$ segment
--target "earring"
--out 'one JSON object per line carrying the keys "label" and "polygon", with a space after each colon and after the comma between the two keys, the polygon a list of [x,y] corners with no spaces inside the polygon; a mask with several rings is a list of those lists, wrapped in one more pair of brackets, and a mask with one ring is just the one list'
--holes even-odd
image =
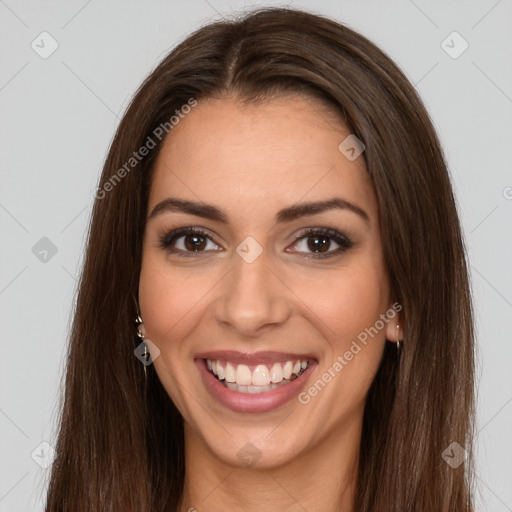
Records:
{"label": "earring", "polygon": [[[138,327],[137,328],[137,335],[144,343],[144,328],[142,324],[142,319],[140,315],[137,315],[135,322]],[[145,342],[144,344],[144,352],[143,356],[146,361],[147,361],[149,356],[147,344]],[[147,373],[146,364],[144,364],[144,370],[145,378],[147,381]]]}
{"label": "earring", "polygon": [[397,330],[396,333],[397,342],[396,340],[397,350],[397,354],[399,354],[401,349],[399,337],[399,326],[397,323],[396,330]]}

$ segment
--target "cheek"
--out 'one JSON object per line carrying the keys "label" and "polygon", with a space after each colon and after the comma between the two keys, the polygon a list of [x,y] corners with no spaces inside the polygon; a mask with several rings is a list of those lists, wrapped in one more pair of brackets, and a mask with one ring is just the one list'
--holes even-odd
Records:
{"label": "cheek", "polygon": [[388,287],[387,276],[383,267],[378,260],[371,258],[359,259],[358,265],[349,265],[337,272],[328,273],[322,281],[317,281],[314,293],[310,293],[311,306],[328,328],[327,336],[335,341],[346,342],[347,338],[354,339],[361,331],[375,324],[381,314],[385,312],[388,306]]}
{"label": "cheek", "polygon": [[182,343],[198,325],[197,316],[201,310],[201,304],[200,299],[213,287],[203,280],[190,278],[162,262],[161,256],[152,254],[149,250],[143,260],[139,284],[139,303],[147,338],[154,342],[160,350],[160,355],[154,362],[154,367],[164,388],[182,413],[187,410],[186,402],[183,398],[178,382],[185,382],[191,370],[186,364],[191,364],[187,352],[190,348],[186,343]]}
{"label": "cheek", "polygon": [[212,287],[208,278],[201,279],[173,269],[150,255],[143,262],[139,286],[139,298],[142,317],[146,328],[147,337],[153,340],[161,350],[175,351],[179,345],[170,343],[173,339],[178,340],[184,338],[194,326],[194,318],[201,309],[201,297],[205,296]]}

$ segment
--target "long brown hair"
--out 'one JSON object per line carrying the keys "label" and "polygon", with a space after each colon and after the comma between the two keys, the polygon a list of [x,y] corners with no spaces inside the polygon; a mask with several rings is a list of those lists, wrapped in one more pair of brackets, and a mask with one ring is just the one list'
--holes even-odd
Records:
{"label": "long brown hair", "polygon": [[[134,333],[143,237],[152,169],[161,144],[154,132],[190,101],[233,94],[244,101],[255,102],[277,94],[296,93],[325,102],[342,115],[347,126],[366,146],[363,156],[378,199],[384,256],[394,297],[402,305],[405,322],[403,349],[397,358],[395,345],[387,342],[382,361],[368,395],[364,417],[355,510],[359,512],[472,512],[472,439],[474,407],[474,347],[473,318],[465,252],[454,198],[442,150],[430,118],[412,85],[389,57],[362,35],[325,17],[294,9],[268,8],[201,27],[166,56],[138,89],[119,126],[105,162],[92,215],[70,340],[64,395],[57,446],[48,491],[46,512],[129,511],[177,511],[182,497],[185,471],[183,420],[150,365],[146,381],[142,365],[132,352],[140,341]],[[468,456],[458,467],[445,461],[444,452],[455,441]],[[151,137],[156,147],[135,164],[130,159]]]}

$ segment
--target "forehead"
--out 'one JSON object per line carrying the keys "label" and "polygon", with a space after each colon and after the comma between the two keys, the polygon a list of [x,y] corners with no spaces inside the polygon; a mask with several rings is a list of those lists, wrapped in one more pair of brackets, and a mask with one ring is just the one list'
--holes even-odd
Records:
{"label": "forehead", "polygon": [[300,96],[287,96],[256,104],[241,104],[232,98],[201,101],[176,124],[164,141],[154,169],[149,201],[149,208],[170,195],[222,205],[226,210],[233,209],[233,215],[250,209],[263,215],[271,209],[278,210],[285,204],[324,199],[336,195],[364,206],[370,215],[377,215],[375,198],[362,156],[351,162],[339,149],[339,145],[350,133],[337,114],[330,112],[317,100]]}

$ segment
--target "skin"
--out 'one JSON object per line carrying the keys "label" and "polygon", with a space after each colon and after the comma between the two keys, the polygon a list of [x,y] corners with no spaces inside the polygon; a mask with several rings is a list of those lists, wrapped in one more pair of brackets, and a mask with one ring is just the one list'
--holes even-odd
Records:
{"label": "skin", "polygon": [[[241,105],[233,96],[201,101],[167,136],[156,163],[150,191],[148,213],[161,201],[170,196],[212,204],[227,211],[229,225],[189,214],[168,211],[147,220],[144,240],[139,299],[146,337],[161,350],[153,365],[163,385],[185,419],[186,492],[181,510],[215,511],[352,511],[355,479],[365,398],[382,356],[385,340],[397,341],[398,314],[367,343],[320,392],[305,405],[295,399],[270,412],[256,414],[231,411],[215,401],[203,384],[193,354],[210,350],[234,350],[251,353],[265,350],[314,354],[319,363],[307,383],[311,385],[347,351],[363,330],[373,325],[393,304],[383,259],[376,198],[362,156],[350,162],[337,147],[350,133],[337,116],[317,100],[290,94],[261,104]],[[275,224],[276,211],[296,203],[330,199],[339,196],[366,211],[368,221],[348,209],[332,209],[285,223]],[[175,228],[200,226],[212,234],[203,251],[187,257],[174,254],[160,246],[160,239]],[[294,238],[304,227],[328,227],[347,235],[354,246],[336,255],[337,242],[331,240],[323,250],[331,251],[332,257],[316,260],[306,238]],[[236,253],[236,247],[251,235],[264,252],[250,265]],[[248,469],[236,454],[249,441],[262,453],[256,465]],[[175,250],[187,250],[185,234],[174,242]]]}

